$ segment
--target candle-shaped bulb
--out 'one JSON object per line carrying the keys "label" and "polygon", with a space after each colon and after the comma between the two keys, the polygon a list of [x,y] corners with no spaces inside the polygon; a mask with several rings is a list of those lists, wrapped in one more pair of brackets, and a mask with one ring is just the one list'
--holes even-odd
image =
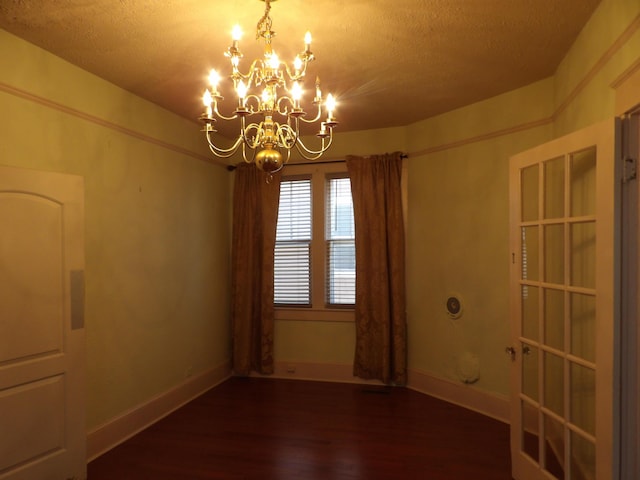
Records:
{"label": "candle-shaped bulb", "polygon": [[209,90],[207,89],[206,89],[203,95],[203,98],[202,98],[204,106],[209,106],[212,102],[212,96]]}
{"label": "candle-shaped bulb", "polygon": [[247,87],[244,82],[240,80],[236,88],[238,96],[240,99],[244,100],[247,94]]}
{"label": "candle-shaped bulb", "polygon": [[316,100],[319,101],[321,100],[322,96],[322,95],[320,87],[320,82],[319,77],[316,77]]}
{"label": "candle-shaped bulb", "polygon": [[304,38],[305,46],[305,48],[307,52],[310,51],[310,47],[312,39],[311,34],[309,31],[307,31]]}
{"label": "candle-shaped bulb", "polygon": [[212,106],[211,106],[213,99],[211,93],[208,89],[206,89],[202,99],[203,103],[206,108],[206,116],[209,118],[213,117],[212,116]]}
{"label": "candle-shaped bulb", "polygon": [[241,28],[238,24],[234,25],[234,26],[232,30],[232,39],[234,42],[238,42],[241,38],[243,33]]}
{"label": "candle-shaped bulb", "polygon": [[217,71],[213,69],[212,69],[209,74],[209,82],[215,93],[217,91],[217,87],[219,83],[221,78]]}
{"label": "candle-shaped bulb", "polygon": [[277,70],[279,68],[280,62],[278,55],[274,52],[273,51],[269,57],[268,62],[269,67],[273,70]]}
{"label": "candle-shaped bulb", "polygon": [[207,89],[206,89],[203,95],[202,99],[204,106],[207,106],[211,104],[212,102],[212,96],[209,90]]}
{"label": "candle-shaped bulb", "polygon": [[268,88],[265,88],[262,93],[262,100],[265,104],[269,103],[272,97],[271,93]]}
{"label": "candle-shaped bulb", "polygon": [[299,56],[296,56],[295,60],[294,58],[294,68],[296,72],[297,75],[302,68],[302,61]]}
{"label": "candle-shaped bulb", "polygon": [[291,89],[291,93],[292,97],[296,103],[297,107],[302,97],[302,87],[298,81],[294,82]]}
{"label": "candle-shaped bulb", "polygon": [[327,111],[328,119],[332,119],[333,117],[333,110],[334,112],[336,106],[336,102],[332,94],[328,94],[325,104]]}

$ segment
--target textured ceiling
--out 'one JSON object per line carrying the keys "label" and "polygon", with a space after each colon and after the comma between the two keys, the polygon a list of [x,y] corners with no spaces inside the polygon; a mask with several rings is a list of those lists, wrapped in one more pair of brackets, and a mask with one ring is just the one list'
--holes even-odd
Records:
{"label": "textured ceiling", "polygon": [[[272,3],[271,16],[277,35],[272,44],[282,60],[291,59],[303,48],[304,32],[311,30],[316,60],[309,65],[308,89],[316,75],[321,79],[323,92],[334,92],[338,99],[339,131],[356,130],[404,125],[517,88],[552,75],[600,0],[280,0]],[[264,2],[252,0],[0,0],[0,27],[136,94],[189,119],[196,119],[202,111],[201,97],[210,67],[228,72],[228,60],[222,55],[229,45],[231,27],[238,22],[246,33],[240,43],[248,68],[249,60],[261,55],[260,43],[255,40],[255,25],[264,12]],[[231,101],[231,93],[221,92]]]}

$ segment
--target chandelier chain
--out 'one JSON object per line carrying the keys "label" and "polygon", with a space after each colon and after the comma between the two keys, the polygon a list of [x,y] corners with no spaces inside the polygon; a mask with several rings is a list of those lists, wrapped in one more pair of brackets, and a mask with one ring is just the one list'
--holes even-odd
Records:
{"label": "chandelier chain", "polygon": [[272,25],[272,20],[269,15],[271,8],[270,0],[265,0],[265,12],[263,16],[257,24],[256,29],[256,40],[263,36],[268,43],[270,43],[270,38],[272,33],[271,29]]}

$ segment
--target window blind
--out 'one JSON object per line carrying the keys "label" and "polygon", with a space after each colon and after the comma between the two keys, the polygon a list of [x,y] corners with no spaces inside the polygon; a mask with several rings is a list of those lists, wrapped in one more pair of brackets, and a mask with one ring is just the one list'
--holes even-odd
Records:
{"label": "window blind", "polygon": [[355,233],[350,179],[346,177],[328,177],[326,183],[325,230],[326,252],[327,263],[326,268],[326,303],[330,305],[355,305]]}
{"label": "window blind", "polygon": [[274,269],[274,303],[280,305],[311,305],[310,284],[310,263],[311,257],[310,250],[312,234],[311,193],[311,178],[306,178],[290,180],[282,180],[280,190],[280,200],[277,224]]}

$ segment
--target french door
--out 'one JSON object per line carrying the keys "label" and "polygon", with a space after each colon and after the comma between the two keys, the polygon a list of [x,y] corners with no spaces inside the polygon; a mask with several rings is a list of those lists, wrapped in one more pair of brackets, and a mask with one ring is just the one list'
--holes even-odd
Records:
{"label": "french door", "polygon": [[511,257],[510,312],[512,327],[512,343],[508,350],[512,354],[511,397],[511,444],[513,475],[516,480],[535,479],[607,480],[613,478],[617,467],[614,457],[618,447],[614,444],[616,379],[614,356],[616,349],[615,331],[618,315],[616,308],[617,219],[614,122],[609,121],[563,137],[512,157],[510,163],[510,239]]}

